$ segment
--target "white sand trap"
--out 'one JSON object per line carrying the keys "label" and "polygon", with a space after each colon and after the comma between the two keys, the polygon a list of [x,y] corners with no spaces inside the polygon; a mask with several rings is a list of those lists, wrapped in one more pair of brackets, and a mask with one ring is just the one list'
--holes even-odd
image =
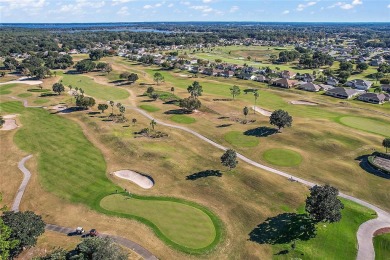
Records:
{"label": "white sand trap", "polygon": [[289,103],[293,104],[294,105],[304,105],[315,106],[319,104],[313,102],[300,100],[296,100],[298,101],[290,101]]}
{"label": "white sand trap", "polygon": [[3,118],[5,122],[1,128],[0,129],[1,130],[6,131],[15,129],[19,126],[16,123],[15,119],[12,119],[16,117],[16,115],[5,115],[7,116],[3,116]]}
{"label": "white sand trap", "polygon": [[61,111],[66,109],[69,108],[65,105],[58,104],[60,105],[56,105],[49,108],[52,110]]}
{"label": "white sand trap", "polygon": [[30,78],[28,77],[22,77],[17,80],[7,81],[9,82],[0,83],[0,85],[11,84],[18,83],[30,85],[38,85],[43,83],[43,81],[39,80],[30,80]]}
{"label": "white sand trap", "polygon": [[134,183],[141,187],[141,188],[148,189],[152,188],[154,185],[153,181],[149,178],[138,173],[130,170],[122,170],[112,173],[116,176],[120,178],[129,180]]}
{"label": "white sand trap", "polygon": [[252,109],[256,111],[254,112],[257,112],[265,116],[270,117],[272,113],[272,112],[261,108],[256,106],[253,106]]}
{"label": "white sand trap", "polygon": [[184,77],[188,78],[189,76],[185,74],[181,74],[178,76],[183,77]]}

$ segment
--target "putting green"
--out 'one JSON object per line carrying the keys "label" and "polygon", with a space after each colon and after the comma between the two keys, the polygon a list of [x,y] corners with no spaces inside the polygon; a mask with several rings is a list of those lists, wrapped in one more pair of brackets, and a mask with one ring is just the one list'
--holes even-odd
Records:
{"label": "putting green", "polygon": [[259,143],[259,138],[257,138],[253,136],[247,136],[242,133],[243,132],[237,131],[232,131],[230,132],[229,132],[224,135],[224,139],[229,143],[234,146],[239,147],[254,147],[258,145]]}
{"label": "putting green", "polygon": [[178,123],[185,124],[190,124],[195,122],[197,121],[193,118],[185,115],[174,115],[170,117],[171,120]]}
{"label": "putting green", "polygon": [[151,112],[155,112],[160,110],[160,109],[154,106],[150,105],[140,105],[140,108],[146,111]]}
{"label": "putting green", "polygon": [[379,260],[380,259],[390,259],[390,234],[388,233],[389,234],[384,234],[374,237],[375,257],[375,259]]}
{"label": "putting green", "polygon": [[377,134],[385,136],[390,136],[390,123],[388,122],[382,121],[375,119],[366,118],[354,117],[350,117],[346,116],[348,117],[342,117],[337,120],[340,123],[347,126],[361,130],[368,132]]}
{"label": "putting green", "polygon": [[167,200],[150,197],[146,198],[138,197],[129,197],[118,194],[114,194],[103,198],[100,203],[101,207],[107,210],[135,216],[143,218],[153,223],[161,232],[165,237],[177,244],[192,249],[200,249],[208,246],[216,239],[216,230],[212,219],[202,210],[193,206],[176,201]]}
{"label": "putting green", "polygon": [[281,166],[296,166],[300,164],[302,160],[302,158],[300,154],[294,151],[286,149],[277,148],[273,148],[268,150],[263,153],[263,158],[268,162],[274,165]]}

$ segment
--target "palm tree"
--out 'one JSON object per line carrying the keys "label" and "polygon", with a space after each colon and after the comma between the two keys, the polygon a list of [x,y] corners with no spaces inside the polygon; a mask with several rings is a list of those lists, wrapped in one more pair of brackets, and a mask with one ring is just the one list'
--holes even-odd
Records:
{"label": "palm tree", "polygon": [[254,115],[256,111],[256,102],[259,96],[258,90],[255,90],[254,93],[254,101],[255,99],[254,106],[255,104],[254,111]]}
{"label": "palm tree", "polygon": [[115,104],[114,101],[109,101],[109,103],[112,108],[112,113],[111,113],[113,116],[113,108]]}
{"label": "palm tree", "polygon": [[249,110],[247,106],[245,106],[243,110],[243,113],[245,117],[245,121],[246,119],[246,118],[249,112]]}
{"label": "palm tree", "polygon": [[157,123],[153,118],[152,121],[151,120],[150,125],[154,131],[155,124],[156,126],[157,124]]}
{"label": "palm tree", "polygon": [[134,118],[132,120],[133,126],[136,124],[137,120],[138,119]]}

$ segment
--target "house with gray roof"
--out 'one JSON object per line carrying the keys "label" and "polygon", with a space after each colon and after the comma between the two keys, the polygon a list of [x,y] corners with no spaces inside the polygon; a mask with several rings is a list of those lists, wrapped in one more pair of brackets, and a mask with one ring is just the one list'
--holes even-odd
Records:
{"label": "house with gray roof", "polygon": [[360,79],[356,79],[346,82],[346,84],[347,86],[361,90],[367,90],[371,87],[373,83],[370,81],[368,81]]}
{"label": "house with gray roof", "polygon": [[299,89],[312,92],[317,92],[321,90],[321,87],[318,85],[311,82],[307,82],[302,84],[297,88]]}
{"label": "house with gray roof", "polygon": [[353,89],[349,89],[341,87],[336,87],[325,92],[325,94],[330,96],[338,98],[349,99],[360,94],[361,92],[357,90]]}
{"label": "house with gray roof", "polygon": [[358,100],[371,103],[378,104],[383,104],[384,102],[389,100],[389,96],[388,94],[378,93],[364,93],[358,97]]}

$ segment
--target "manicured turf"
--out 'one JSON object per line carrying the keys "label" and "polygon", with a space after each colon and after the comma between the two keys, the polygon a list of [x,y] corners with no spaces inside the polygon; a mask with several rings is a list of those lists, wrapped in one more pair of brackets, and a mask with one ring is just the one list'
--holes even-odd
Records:
{"label": "manicured turf", "polygon": [[150,105],[140,105],[140,108],[146,111],[151,112],[155,112],[160,110],[160,109],[154,106]]}
{"label": "manicured turf", "polygon": [[264,152],[263,154],[263,158],[268,162],[274,165],[281,166],[296,166],[300,164],[302,160],[302,158],[300,154],[294,151],[286,149],[274,148],[275,149],[270,149]]}
{"label": "manicured turf", "polygon": [[116,101],[128,98],[130,93],[124,89],[118,87],[108,86],[96,83],[93,79],[82,75],[64,74],[63,75],[62,83],[66,86],[70,85],[74,88],[78,87],[84,90],[86,95],[89,95],[99,99],[106,100],[111,100]]}
{"label": "manicured turf", "polygon": [[39,98],[41,99],[34,100],[33,103],[38,104],[42,104],[46,103],[50,101],[51,100],[47,99]]}
{"label": "manicured turf", "polygon": [[103,208],[108,210],[136,216],[146,219],[154,223],[165,236],[176,243],[193,249],[197,249],[206,247],[213,242],[216,236],[216,231],[213,223],[209,216],[203,211],[200,209],[178,202],[166,200],[152,200],[152,197],[148,200],[133,198],[134,197],[129,198],[123,195],[115,194],[106,197],[102,199],[101,204]]}
{"label": "manicured turf", "polygon": [[32,94],[30,93],[22,93],[17,96],[23,98],[24,98],[32,96]]}
{"label": "manicured turf", "polygon": [[275,259],[346,259],[356,259],[357,249],[357,245],[356,232],[361,224],[368,220],[376,217],[373,211],[347,200],[341,199],[346,208],[342,212],[342,219],[340,222],[331,224],[324,224],[322,223],[317,225],[317,236],[307,241],[297,241],[295,252],[291,250],[290,244],[276,245],[273,246],[274,255],[284,250],[289,250],[289,254],[275,256]]}
{"label": "manicured turf", "polygon": [[257,138],[253,136],[247,136],[242,133],[243,132],[237,131],[232,131],[230,132],[229,132],[224,135],[224,139],[229,143],[234,146],[239,147],[254,147],[258,145],[259,143],[259,138]]}
{"label": "manicured turf", "polygon": [[4,85],[0,85],[0,95],[10,94],[13,91],[9,90],[17,85],[18,84],[8,84]]}
{"label": "manicured turf", "polygon": [[[79,125],[63,117],[51,114],[44,109],[30,108],[24,108],[20,102],[0,103],[0,113],[19,113],[23,127],[16,132],[14,141],[22,150],[35,155],[38,162],[39,180],[44,188],[60,197],[76,203],[82,203],[98,211],[111,215],[136,219],[151,227],[157,235],[165,242],[178,250],[189,253],[203,253],[215,247],[221,236],[221,224],[219,219],[207,209],[197,204],[173,198],[154,198],[137,196],[137,201],[146,200],[163,200],[176,202],[175,207],[166,206],[163,211],[160,207],[159,213],[168,219],[184,209],[182,222],[188,230],[193,226],[200,230],[204,230],[205,237],[200,235],[199,240],[190,241],[191,233],[175,236],[174,230],[168,229],[167,234],[161,233],[160,229],[165,230],[159,223],[153,223],[159,219],[153,218],[148,220],[132,215],[127,212],[117,212],[109,211],[100,207],[101,199],[121,188],[112,183],[106,176],[106,164],[102,154],[84,135]],[[189,209],[184,205],[188,205],[195,209],[188,215],[199,214],[195,222],[189,219],[185,211]],[[180,244],[187,235],[188,241],[184,244]],[[148,210],[147,206],[143,209],[141,204],[138,210]],[[210,218],[212,224],[215,228],[210,228]],[[176,216],[176,220],[179,221],[180,216]],[[177,206],[182,203],[182,207]],[[193,245],[195,247],[187,247]]]}
{"label": "manicured turf", "polygon": [[386,234],[384,234],[374,237],[375,257],[376,260],[389,259],[390,259],[390,233]]}
{"label": "manicured turf", "polygon": [[344,117],[338,118],[338,120],[337,121],[344,125],[358,129],[368,132],[377,134],[385,136],[390,136],[390,123],[374,119],[357,117],[352,117],[346,116],[348,117]]}
{"label": "manicured turf", "polygon": [[185,115],[174,115],[170,117],[171,120],[178,123],[185,124],[190,124],[195,122],[197,121],[193,118]]}

